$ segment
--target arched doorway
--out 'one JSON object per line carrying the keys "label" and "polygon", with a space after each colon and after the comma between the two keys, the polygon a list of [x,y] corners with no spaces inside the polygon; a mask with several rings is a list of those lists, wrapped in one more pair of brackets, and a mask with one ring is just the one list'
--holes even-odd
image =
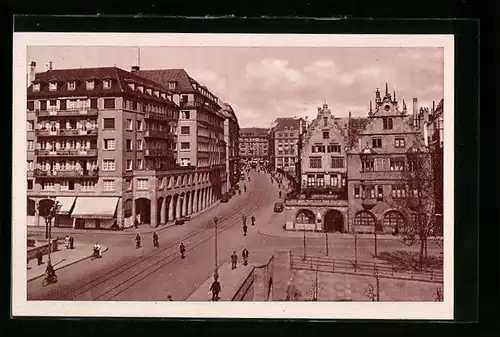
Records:
{"label": "arched doorway", "polygon": [[33,199],[27,198],[27,215],[30,216],[35,216],[36,212],[36,203]]}
{"label": "arched doorway", "polygon": [[354,220],[355,231],[360,232],[372,233],[375,231],[376,221],[375,217],[370,213],[366,211],[361,211],[355,215]]}
{"label": "arched doorway", "polygon": [[315,222],[315,216],[313,212],[309,210],[305,209],[299,211],[296,216],[296,224],[314,224]]}
{"label": "arched doorway", "polygon": [[324,218],[324,231],[331,232],[344,232],[344,220],[343,216],[341,212],[337,210],[328,210],[325,215]]}
{"label": "arched doorway", "polygon": [[174,220],[178,218],[178,214],[177,209],[178,211],[179,195],[177,194],[176,193],[173,197],[173,210],[172,208],[173,219],[171,220]]}
{"label": "arched doorway", "polygon": [[180,204],[180,212],[179,216],[184,216],[185,214],[185,204],[186,200],[185,193],[181,193],[180,197],[179,197],[178,201]]}
{"label": "arched doorway", "polygon": [[149,199],[145,198],[139,198],[135,200],[136,208],[136,214],[138,217],[139,222],[142,224],[150,224],[151,222],[151,202]]}
{"label": "arched doorway", "polygon": [[403,216],[400,211],[393,210],[391,210],[386,213],[385,214],[383,220],[383,230],[384,232],[388,232],[396,234],[398,234],[402,231],[405,226],[405,221]]}
{"label": "arched doorway", "polygon": [[159,225],[161,222],[161,218],[163,202],[164,198],[163,197],[159,197],[161,198],[158,198],[157,203],[156,214],[157,212],[157,220],[156,224]]}

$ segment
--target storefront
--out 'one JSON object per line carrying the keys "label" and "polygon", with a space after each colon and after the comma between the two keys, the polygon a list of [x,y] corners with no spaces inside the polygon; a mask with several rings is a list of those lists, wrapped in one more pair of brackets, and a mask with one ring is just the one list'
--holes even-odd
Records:
{"label": "storefront", "polygon": [[116,220],[117,204],[118,206],[119,197],[78,197],[75,204],[71,217],[73,218],[73,228],[80,229],[110,229]]}

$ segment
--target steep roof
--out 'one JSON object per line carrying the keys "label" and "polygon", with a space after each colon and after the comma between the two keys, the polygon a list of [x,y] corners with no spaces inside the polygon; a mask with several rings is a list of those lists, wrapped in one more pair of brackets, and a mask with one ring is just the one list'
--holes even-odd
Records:
{"label": "steep roof", "polygon": [[[175,104],[169,100],[132,89],[127,83],[132,82],[165,93],[170,93],[167,89],[161,85],[155,82],[116,67],[98,67],[94,68],[55,69],[35,74],[34,83],[41,83],[40,91],[35,92],[31,90],[32,86],[28,87],[28,98],[52,97],[69,96],[110,96],[124,94],[124,93],[164,103],[168,102],[175,106]],[[60,85],[56,91],[50,91],[47,83],[55,81]],[[93,89],[86,89],[86,80],[95,80]],[[107,79],[112,79],[110,88],[104,89],[103,81]],[[64,84],[75,81],[75,89],[71,90]]]}
{"label": "steep roof", "polygon": [[275,124],[276,122],[276,125],[273,130],[274,131],[281,131],[293,129],[294,130],[299,131],[300,127],[300,119],[295,117],[285,117],[283,118],[281,117],[276,119]]}
{"label": "steep roof", "polygon": [[168,88],[168,82],[176,81],[177,83],[176,89],[170,91],[176,93],[191,93],[198,92],[193,88],[192,83],[198,84],[194,79],[189,76],[187,72],[183,69],[158,69],[154,70],[143,70],[133,71],[137,75],[158,83]]}
{"label": "steep roof", "polygon": [[227,103],[219,101],[219,103],[222,107],[222,108],[221,112],[228,118],[233,120],[234,122],[238,123],[238,120],[231,105]]}
{"label": "steep roof", "polygon": [[244,135],[248,134],[250,138],[251,137],[267,137],[268,135],[268,129],[266,128],[241,128],[240,131],[240,136],[245,137],[242,135],[246,134]]}

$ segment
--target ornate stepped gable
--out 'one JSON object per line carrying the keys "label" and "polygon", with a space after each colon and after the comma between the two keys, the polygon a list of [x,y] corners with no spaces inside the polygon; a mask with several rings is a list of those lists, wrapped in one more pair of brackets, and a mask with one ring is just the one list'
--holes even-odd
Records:
{"label": "ornate stepped gable", "polygon": [[[344,133],[342,129],[339,125],[335,118],[331,113],[331,110],[329,109],[327,104],[324,104],[322,108],[318,108],[318,114],[316,118],[311,123],[308,128],[304,138],[304,145],[308,146],[310,142],[313,135],[317,134],[318,130],[327,129],[334,132],[330,140],[338,140],[342,141],[342,145],[347,139],[347,133]],[[324,118],[328,118],[327,125],[328,126],[324,126]]]}

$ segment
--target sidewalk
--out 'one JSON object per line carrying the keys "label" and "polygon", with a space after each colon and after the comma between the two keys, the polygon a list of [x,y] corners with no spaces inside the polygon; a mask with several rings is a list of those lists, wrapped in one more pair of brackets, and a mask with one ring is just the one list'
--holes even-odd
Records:
{"label": "sidewalk", "polygon": [[[231,268],[231,262],[229,260],[218,268],[219,277],[219,282],[221,286],[221,291],[219,295],[219,301],[231,301],[236,292],[247,278],[255,266],[250,263],[246,266],[245,266],[238,260],[237,268],[233,270]],[[212,295],[210,288],[213,281],[213,275],[210,275],[185,301],[211,301]]]}
{"label": "sidewalk", "polygon": [[[62,244],[57,252],[51,253],[51,261],[53,266],[56,271],[86,259],[90,258],[93,250],[93,244],[77,244],[75,248],[71,250],[65,248]],[[30,260],[27,266],[27,280],[28,282],[41,277],[45,275],[45,271],[47,266],[48,256],[44,254],[43,258],[43,262],[41,265],[37,265],[37,260],[35,259]],[[101,246],[101,253],[103,253],[109,249],[105,246]]]}
{"label": "sidewalk", "polygon": [[[167,229],[173,226],[175,226],[173,222],[153,228],[148,224],[144,224],[140,225],[137,229],[132,226],[119,231],[98,229],[80,229],[68,228],[52,227],[51,231],[52,233],[73,234],[80,234],[84,233],[99,234],[127,235],[145,234],[149,234],[155,232],[159,232]],[[38,233],[45,233],[45,226],[36,227],[32,226],[27,226],[28,237],[33,236],[29,234],[33,232],[35,236],[37,232]],[[220,201],[216,201],[216,202],[202,211],[191,215],[191,221],[220,204]]]}

